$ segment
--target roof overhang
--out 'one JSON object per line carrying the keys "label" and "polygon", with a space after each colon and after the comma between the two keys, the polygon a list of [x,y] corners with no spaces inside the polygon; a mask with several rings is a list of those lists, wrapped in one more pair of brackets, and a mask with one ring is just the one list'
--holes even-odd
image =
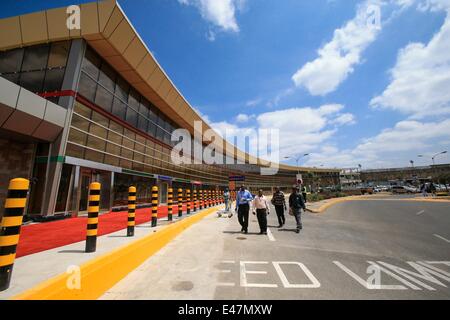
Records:
{"label": "roof overhang", "polygon": [[0,78],[0,129],[13,134],[13,136],[24,137],[36,140],[52,142],[56,139],[63,129],[66,120],[67,110],[58,105],[51,102],[1,77]]}

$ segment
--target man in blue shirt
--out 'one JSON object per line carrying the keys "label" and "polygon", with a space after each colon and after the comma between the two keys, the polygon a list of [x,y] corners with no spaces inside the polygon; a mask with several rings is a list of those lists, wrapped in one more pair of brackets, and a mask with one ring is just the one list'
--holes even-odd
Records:
{"label": "man in blue shirt", "polygon": [[238,213],[238,218],[239,222],[242,227],[241,232],[245,233],[246,235],[248,232],[248,228],[249,214],[250,204],[253,199],[253,197],[251,193],[246,189],[244,185],[242,185],[239,190],[236,197],[236,209],[235,209]]}

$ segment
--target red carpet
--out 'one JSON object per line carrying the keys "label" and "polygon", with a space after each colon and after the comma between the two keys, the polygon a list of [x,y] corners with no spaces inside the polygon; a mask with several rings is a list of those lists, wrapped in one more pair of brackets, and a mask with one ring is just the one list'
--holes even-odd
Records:
{"label": "red carpet", "polygon": [[[87,217],[79,217],[44,223],[40,223],[21,227],[20,239],[18,244],[16,258],[51,249],[82,241],[86,239],[86,233]],[[110,212],[99,217],[98,232],[99,236],[112,233],[127,228],[127,217],[128,213],[125,211],[123,212]],[[136,225],[151,221],[151,208],[136,209]],[[160,206],[158,210],[158,218],[167,217],[167,206]],[[178,215],[178,208],[174,204],[173,213]],[[185,215],[185,205],[183,210]]]}

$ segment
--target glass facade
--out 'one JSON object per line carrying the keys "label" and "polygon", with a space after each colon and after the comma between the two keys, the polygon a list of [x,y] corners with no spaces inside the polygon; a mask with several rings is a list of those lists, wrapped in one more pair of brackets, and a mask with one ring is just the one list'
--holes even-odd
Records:
{"label": "glass facade", "polygon": [[102,108],[109,113],[147,134],[158,139],[168,145],[173,145],[170,138],[173,130],[177,128],[176,124],[172,121],[128,84],[126,80],[119,76],[109,64],[101,59],[92,49],[88,47],[83,62],[79,86],[79,93],[84,97]]}
{"label": "glass facade", "polygon": [[48,44],[37,45],[0,52],[0,76],[25,88],[35,93],[53,92],[61,89],[71,43],[70,41],[61,41]]}
{"label": "glass facade", "polygon": [[126,169],[155,174],[170,176],[185,179],[194,179],[216,184],[223,184],[227,178],[226,171],[220,168],[206,165],[201,165],[194,167],[179,166],[172,163],[170,157],[171,147],[146,138],[139,134],[102,115],[77,101],[74,108],[67,146],[66,155],[120,167]]}

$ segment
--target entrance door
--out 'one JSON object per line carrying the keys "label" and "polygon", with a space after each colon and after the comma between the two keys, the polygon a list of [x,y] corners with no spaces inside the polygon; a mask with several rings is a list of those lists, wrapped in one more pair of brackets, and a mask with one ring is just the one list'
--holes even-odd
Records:
{"label": "entrance door", "polygon": [[79,211],[86,211],[87,209],[88,203],[89,187],[92,179],[90,171],[82,171],[81,174],[80,181],[81,179],[80,188],[80,194]]}

